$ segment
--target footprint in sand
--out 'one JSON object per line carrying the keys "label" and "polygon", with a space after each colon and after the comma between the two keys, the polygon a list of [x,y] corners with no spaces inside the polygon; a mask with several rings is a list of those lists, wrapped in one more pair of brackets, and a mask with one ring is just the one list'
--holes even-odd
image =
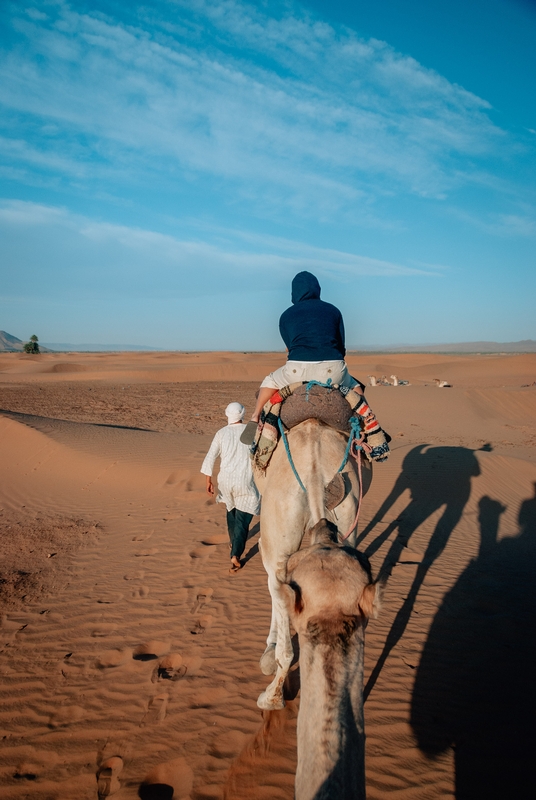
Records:
{"label": "footprint in sand", "polygon": [[149,549],[144,550],[134,553],[135,557],[145,557],[154,555],[158,553],[160,549],[156,548],[151,548]]}
{"label": "footprint in sand", "polygon": [[51,716],[48,724],[50,728],[56,728],[63,727],[87,718],[87,713],[83,708],[73,705],[75,706],[68,706],[61,708]]}
{"label": "footprint in sand", "polygon": [[213,625],[214,619],[213,615],[204,615],[199,618],[194,624],[194,625],[190,630],[191,634],[197,635],[202,634]]}
{"label": "footprint in sand", "polygon": [[186,800],[192,792],[194,775],[192,770],[184,758],[178,758],[159,764],[147,774],[139,788],[138,793],[141,800],[178,800]]}
{"label": "footprint in sand", "polygon": [[211,602],[213,595],[213,588],[199,588],[196,592],[196,600],[191,610],[191,613],[194,614],[198,613],[203,607]]}
{"label": "footprint in sand", "polygon": [[214,740],[210,749],[210,753],[215,757],[225,759],[232,758],[236,758],[244,748],[248,739],[248,735],[238,730],[229,730],[219,736]]}
{"label": "footprint in sand", "polygon": [[112,604],[117,602],[121,600],[125,596],[121,593],[115,592],[113,593],[105,594],[97,598],[97,602],[103,604]]}
{"label": "footprint in sand", "polygon": [[19,632],[23,630],[27,627],[27,623],[21,623],[21,621],[16,621],[8,619],[7,614],[3,614],[0,620],[0,628],[2,629],[2,633],[15,633]]}
{"label": "footprint in sand", "polygon": [[167,693],[158,695],[150,699],[148,709],[141,722],[140,725],[143,726],[156,723],[161,722],[165,719],[169,697]]}
{"label": "footprint in sand", "polygon": [[136,535],[132,539],[133,542],[142,542],[146,541],[153,535],[154,531],[155,530],[151,530],[149,533]]}
{"label": "footprint in sand", "polygon": [[203,662],[203,658],[199,656],[190,656],[183,658],[184,665],[186,668],[186,674],[189,676],[194,676],[198,675],[201,669]]}
{"label": "footprint in sand", "polygon": [[118,756],[114,756],[105,760],[100,766],[97,772],[97,788],[99,800],[109,796],[120,790],[121,786],[118,777],[123,768],[123,760]]}
{"label": "footprint in sand", "polygon": [[229,622],[234,623],[236,619],[236,610],[233,604],[226,601],[223,605],[225,615],[229,621]]}
{"label": "footprint in sand", "polygon": [[192,560],[207,558],[208,552],[204,547],[199,547],[190,551],[189,555]]}
{"label": "footprint in sand", "polygon": [[130,581],[133,580],[141,580],[144,578],[145,574],[145,570],[137,570],[137,571],[124,575],[124,580]]}
{"label": "footprint in sand", "polygon": [[225,533],[221,534],[205,535],[201,541],[205,545],[213,546],[211,545],[229,544],[229,538],[228,534]]}
{"label": "footprint in sand", "polygon": [[149,594],[150,591],[148,586],[142,586],[132,591],[132,597],[136,599],[142,599],[146,598]]}
{"label": "footprint in sand", "polygon": [[162,680],[167,680],[176,681],[182,678],[187,673],[187,667],[181,655],[177,653],[173,654],[170,654],[162,659],[153,672],[152,682],[156,682]]}
{"label": "footprint in sand", "polygon": [[136,647],[133,652],[133,659],[140,661],[147,661],[156,659],[168,653],[170,649],[170,641],[164,641],[152,640],[141,644]]}
{"label": "footprint in sand", "polygon": [[103,638],[109,636],[117,631],[117,624],[113,623],[101,623],[99,626],[91,631],[91,636],[94,638]]}
{"label": "footprint in sand", "polygon": [[161,603],[165,606],[174,606],[181,605],[187,601],[188,595],[188,588],[182,588],[168,595],[166,602]]}
{"label": "footprint in sand", "polygon": [[96,661],[97,668],[102,669],[117,667],[127,662],[132,655],[132,651],[128,648],[121,649],[114,649],[106,651],[99,656]]}

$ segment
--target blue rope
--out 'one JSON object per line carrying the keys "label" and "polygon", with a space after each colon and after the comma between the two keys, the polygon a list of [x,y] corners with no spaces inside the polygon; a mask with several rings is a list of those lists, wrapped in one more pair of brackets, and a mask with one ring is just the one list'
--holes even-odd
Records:
{"label": "blue rope", "polygon": [[316,385],[325,388],[332,389],[332,379],[328,378],[326,384],[315,380],[311,380],[307,383],[306,388],[306,395],[305,393],[306,402],[309,402],[309,393],[312,387],[312,386]]}
{"label": "blue rope", "polygon": [[301,480],[293,462],[288,442],[281,419],[278,416],[278,425],[280,432],[282,438],[284,442],[288,460],[295,476],[302,490],[306,493],[306,489]]}
{"label": "blue rope", "polygon": [[[355,439],[360,438],[361,434],[360,420],[356,417],[351,417],[349,420],[351,426],[351,430],[348,442],[343,460],[338,470],[338,473],[342,472],[347,463],[352,445]],[[358,445],[358,449],[361,449],[361,445]]]}

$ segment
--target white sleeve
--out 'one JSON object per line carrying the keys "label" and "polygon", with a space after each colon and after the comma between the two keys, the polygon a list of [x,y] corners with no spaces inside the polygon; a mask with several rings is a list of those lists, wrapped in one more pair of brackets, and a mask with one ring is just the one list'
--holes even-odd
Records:
{"label": "white sleeve", "polygon": [[218,431],[215,436],[212,442],[208,452],[204,460],[200,470],[201,473],[208,476],[212,476],[214,466],[216,459],[221,454],[221,442],[220,431]]}

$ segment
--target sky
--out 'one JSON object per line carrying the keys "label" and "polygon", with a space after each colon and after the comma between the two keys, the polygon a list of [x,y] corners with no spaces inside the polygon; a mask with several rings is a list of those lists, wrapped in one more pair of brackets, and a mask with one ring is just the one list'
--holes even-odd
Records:
{"label": "sky", "polygon": [[180,350],[283,350],[277,319],[290,302],[290,281],[303,268],[318,275],[323,298],[342,309],[350,347],[536,338],[536,3],[528,0],[305,0],[298,2],[222,0],[93,0],[86,2],[3,0],[0,4],[0,328],[25,340],[34,332],[43,343],[125,343]]}

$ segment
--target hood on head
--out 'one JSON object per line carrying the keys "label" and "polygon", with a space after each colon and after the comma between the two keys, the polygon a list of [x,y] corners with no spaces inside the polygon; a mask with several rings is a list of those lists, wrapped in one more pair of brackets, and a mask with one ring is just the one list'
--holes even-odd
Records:
{"label": "hood on head", "polygon": [[291,295],[292,303],[295,304],[301,301],[313,299],[319,299],[321,290],[320,285],[316,277],[311,273],[307,271],[302,271],[295,276],[292,282],[292,293]]}

